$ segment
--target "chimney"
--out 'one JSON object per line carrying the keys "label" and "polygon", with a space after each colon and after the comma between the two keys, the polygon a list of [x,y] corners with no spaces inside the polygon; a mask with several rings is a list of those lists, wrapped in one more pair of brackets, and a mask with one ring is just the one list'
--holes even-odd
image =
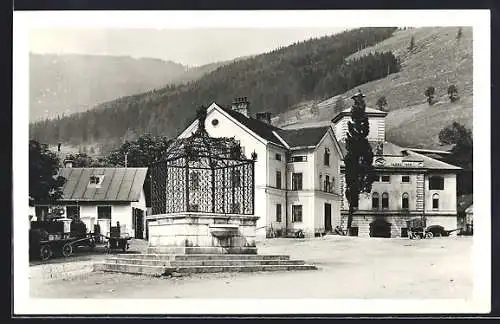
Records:
{"label": "chimney", "polygon": [[231,108],[232,110],[237,112],[247,117],[249,117],[248,112],[249,102],[247,97],[241,97],[239,98],[235,98],[232,103]]}
{"label": "chimney", "polygon": [[67,168],[72,168],[73,160],[69,158],[66,158],[64,161],[64,167]]}
{"label": "chimney", "polygon": [[256,114],[256,119],[266,123],[269,124],[271,124],[271,113],[269,112],[260,112]]}

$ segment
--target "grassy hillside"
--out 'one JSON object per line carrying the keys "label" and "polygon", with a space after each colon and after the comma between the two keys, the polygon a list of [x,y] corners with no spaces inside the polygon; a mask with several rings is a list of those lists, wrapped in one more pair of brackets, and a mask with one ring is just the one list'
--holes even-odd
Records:
{"label": "grassy hillside", "polygon": [[[399,58],[402,66],[400,72],[392,74],[385,78],[367,83],[354,88],[340,96],[348,99],[360,88],[366,96],[367,105],[374,108],[378,97],[385,96],[388,102],[387,131],[387,139],[400,145],[431,148],[439,148],[437,135],[441,129],[455,120],[472,128],[472,82],[473,78],[472,67],[472,28],[462,28],[462,36],[459,41],[456,38],[458,27],[428,28],[419,28],[396,32],[393,36],[375,45],[364,49],[350,56],[348,60],[360,57],[373,52],[390,50]],[[338,96],[325,100],[304,102],[294,107],[288,112],[276,117],[272,122],[282,126],[295,127],[321,125],[327,123],[334,116],[333,107]],[[435,86],[437,103],[432,106],[427,105],[424,91],[429,86]],[[459,92],[460,100],[452,104],[447,97],[447,89],[450,84],[455,84]],[[412,35],[415,41],[415,49],[410,53],[408,49]],[[313,105],[319,109],[319,114],[313,114]],[[347,106],[351,106],[351,100],[346,99]]]}

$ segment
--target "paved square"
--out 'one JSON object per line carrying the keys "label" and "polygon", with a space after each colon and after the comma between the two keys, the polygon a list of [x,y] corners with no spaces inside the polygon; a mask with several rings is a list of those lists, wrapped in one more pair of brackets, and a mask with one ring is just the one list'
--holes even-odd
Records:
{"label": "paved square", "polygon": [[[385,239],[352,237],[326,236],[321,238],[299,240],[295,239],[272,239],[258,244],[259,254],[286,254],[318,266],[319,270],[313,271],[286,272],[200,274],[175,278],[157,278],[111,273],[89,273],[92,262],[88,260],[30,266],[30,293],[32,297],[47,298],[231,298],[417,298],[461,298],[472,297],[473,283],[473,268],[471,260],[472,237],[448,237],[419,240],[411,240],[404,238]],[[50,269],[59,275],[52,279],[46,278]],[[103,256],[99,255],[94,260],[101,260]],[[71,271],[65,275],[60,271]]]}

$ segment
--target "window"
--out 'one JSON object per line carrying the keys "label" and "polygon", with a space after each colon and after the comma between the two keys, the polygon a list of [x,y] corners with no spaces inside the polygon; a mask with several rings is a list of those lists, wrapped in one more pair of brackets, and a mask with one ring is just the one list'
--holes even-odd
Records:
{"label": "window", "polygon": [[390,176],[388,175],[382,175],[381,177],[381,181],[384,182],[390,182]]}
{"label": "window", "polygon": [[389,199],[388,192],[387,194],[386,192],[382,194],[382,208],[388,208],[389,206]]}
{"label": "window", "polygon": [[302,222],[302,205],[293,205],[292,208],[292,222]]}
{"label": "window", "polygon": [[378,209],[379,207],[379,194],[376,192],[375,191],[372,195],[372,208],[374,209]]}
{"label": "window", "polygon": [[277,189],[281,189],[281,182],[282,184],[281,175],[281,171],[276,171],[276,187]]}
{"label": "window", "polygon": [[110,219],[111,221],[111,206],[99,206],[97,207],[98,219]]}
{"label": "window", "polygon": [[433,176],[429,178],[429,190],[443,190],[444,188],[444,178],[440,176]]}
{"label": "window", "polygon": [[67,206],[66,208],[66,212],[67,218],[74,219],[80,219],[80,206]]}
{"label": "window", "polygon": [[232,183],[233,187],[240,187],[241,183],[240,172],[240,170],[232,170]]}
{"label": "window", "polygon": [[435,193],[432,197],[432,208],[435,209],[439,209],[439,194]]}
{"label": "window", "polygon": [[276,222],[281,222],[282,220],[282,209],[281,204],[276,204]]}
{"label": "window", "polygon": [[302,190],[302,173],[293,173],[292,176],[292,190]]}
{"label": "window", "polygon": [[275,158],[277,161],[281,161],[281,154],[277,153],[276,152]]}
{"label": "window", "polygon": [[409,209],[409,197],[408,193],[403,193],[402,198],[402,208],[405,209]]}
{"label": "window", "polygon": [[199,211],[199,205],[197,204],[190,204],[188,210],[190,212],[195,212]]}
{"label": "window", "polygon": [[330,164],[329,165],[330,159],[330,150],[327,148],[325,148],[324,157],[324,164],[325,166],[329,166]]}
{"label": "window", "polygon": [[380,180],[380,176],[378,175],[374,175],[374,182],[379,182]]}
{"label": "window", "polygon": [[330,188],[329,177],[327,174],[325,177],[324,187],[324,191],[326,192],[330,192]]}
{"label": "window", "polygon": [[307,157],[305,156],[292,156],[290,162],[305,162],[307,161]]}
{"label": "window", "polygon": [[218,125],[219,123],[218,118],[217,120],[216,118],[211,121],[211,122],[214,127]]}
{"label": "window", "polygon": [[402,176],[402,182],[405,183],[409,183],[410,181],[410,176]]}
{"label": "window", "polygon": [[89,177],[89,185],[97,186],[101,184],[104,176],[102,174],[101,176],[97,175],[94,175]]}
{"label": "window", "polygon": [[193,171],[190,175],[190,190],[198,190],[199,188],[199,183],[200,179],[199,176],[199,172]]}

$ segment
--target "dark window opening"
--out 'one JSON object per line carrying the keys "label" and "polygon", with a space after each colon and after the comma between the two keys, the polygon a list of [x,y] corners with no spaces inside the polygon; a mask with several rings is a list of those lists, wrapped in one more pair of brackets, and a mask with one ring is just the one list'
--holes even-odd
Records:
{"label": "dark window opening", "polygon": [[324,164],[325,166],[329,166],[330,164],[330,152],[328,148],[325,148],[324,157]]}
{"label": "dark window opening", "polygon": [[276,222],[281,222],[282,220],[282,208],[281,204],[276,204]]}
{"label": "dark window opening", "polygon": [[381,181],[384,182],[390,182],[390,176],[388,175],[382,175],[381,177]]}
{"label": "dark window opening", "polygon": [[402,208],[405,209],[409,209],[409,195],[406,193],[405,192],[402,196]]}
{"label": "dark window opening", "polygon": [[292,190],[302,190],[303,179],[302,178],[302,173],[293,173],[292,176]]}
{"label": "dark window opening", "polygon": [[292,222],[302,222],[302,205],[293,205],[292,208]]}
{"label": "dark window opening", "polygon": [[382,208],[388,208],[389,206],[389,198],[388,193],[383,193],[382,196]]}
{"label": "dark window opening", "polygon": [[276,187],[277,189],[281,189],[281,182],[282,184],[281,175],[281,171],[276,171]]}
{"label": "dark window opening", "polygon": [[111,206],[99,206],[97,207],[98,219],[111,219]]}
{"label": "dark window opening", "polygon": [[405,183],[409,183],[410,181],[410,177],[408,176],[402,176],[402,182]]}
{"label": "dark window opening", "polygon": [[435,209],[439,209],[439,196],[438,194],[434,194],[432,200],[432,208]]}
{"label": "dark window opening", "polygon": [[375,191],[372,195],[372,208],[374,209],[378,209],[379,207],[379,194],[376,192]]}
{"label": "dark window opening", "polygon": [[281,161],[281,154],[276,153],[275,158],[277,161]]}
{"label": "dark window opening", "polygon": [[433,176],[429,178],[429,190],[443,190],[444,188],[444,178],[439,176]]}
{"label": "dark window opening", "polygon": [[292,156],[290,161],[293,162],[305,162],[307,161],[307,157],[305,156]]}

